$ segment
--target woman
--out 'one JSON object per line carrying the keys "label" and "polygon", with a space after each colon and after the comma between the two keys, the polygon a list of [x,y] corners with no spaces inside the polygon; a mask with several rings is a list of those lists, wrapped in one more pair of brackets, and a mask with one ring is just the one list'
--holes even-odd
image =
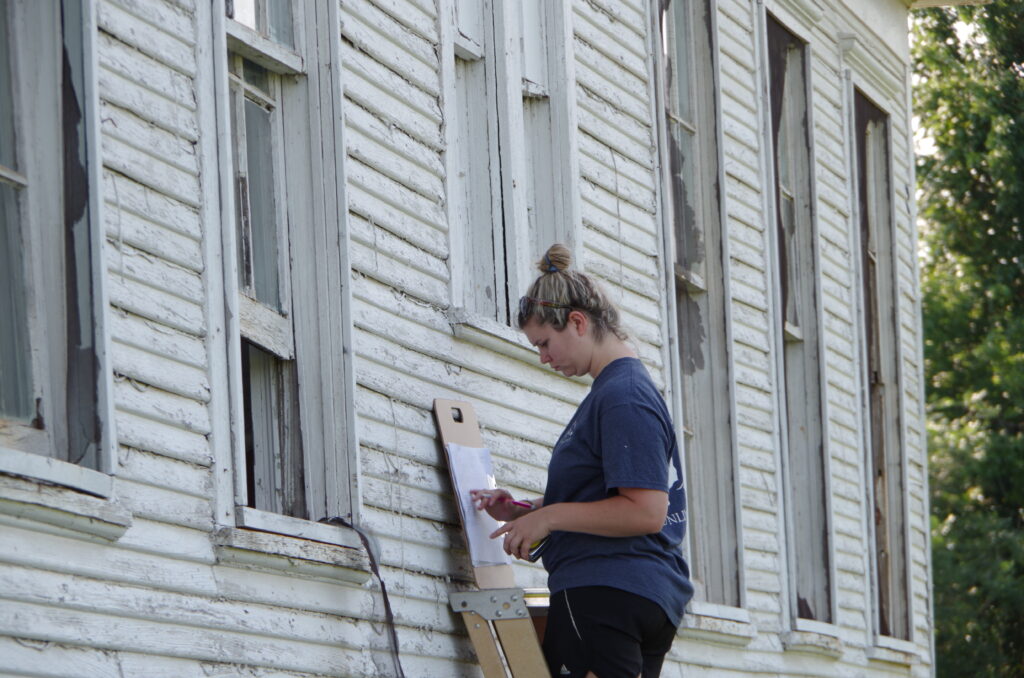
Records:
{"label": "woman", "polygon": [[[591,375],[594,383],[553,449],[544,498],[517,503],[506,490],[471,492],[477,508],[506,523],[490,536],[504,536],[504,551],[518,558],[529,558],[531,547],[547,538],[541,550],[552,596],[543,648],[552,676],[615,678],[657,677],[693,588],[679,548],[685,532],[685,497],[674,429],[663,399],[619,326],[618,313],[596,283],[585,274],[570,269],[571,255],[563,245],[552,245],[538,266],[542,272],[519,303],[518,325],[539,352],[540,360],[566,376]],[[676,473],[670,482],[670,465]]]}

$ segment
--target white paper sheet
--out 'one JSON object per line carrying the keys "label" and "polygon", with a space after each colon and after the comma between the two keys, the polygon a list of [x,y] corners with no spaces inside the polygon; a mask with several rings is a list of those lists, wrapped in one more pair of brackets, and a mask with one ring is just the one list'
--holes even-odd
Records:
{"label": "white paper sheet", "polygon": [[470,489],[496,489],[495,480],[492,469],[490,451],[486,448],[468,447],[448,442],[447,447],[449,462],[465,531],[468,540],[472,563],[474,567],[509,564],[512,559],[503,551],[503,539],[490,539],[489,535],[502,524],[488,515],[485,511],[478,511],[473,505],[470,495]]}

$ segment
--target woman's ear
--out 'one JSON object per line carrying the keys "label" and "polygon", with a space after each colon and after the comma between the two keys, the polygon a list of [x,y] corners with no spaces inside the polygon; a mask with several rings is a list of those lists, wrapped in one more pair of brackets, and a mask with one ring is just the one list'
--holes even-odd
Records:
{"label": "woman's ear", "polygon": [[572,310],[569,314],[567,320],[567,325],[572,326],[577,334],[579,336],[583,336],[586,332],[589,325],[589,317],[581,311],[577,310]]}

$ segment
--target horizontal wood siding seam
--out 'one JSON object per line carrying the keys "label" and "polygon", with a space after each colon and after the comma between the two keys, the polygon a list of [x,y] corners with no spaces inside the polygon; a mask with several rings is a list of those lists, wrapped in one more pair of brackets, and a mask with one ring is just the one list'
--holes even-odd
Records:
{"label": "horizontal wood siding seam", "polygon": [[[140,52],[155,59],[165,66],[193,79],[197,71],[195,48],[192,34],[186,34],[186,40],[166,32],[163,27],[163,20],[155,18],[151,12],[146,16],[134,13],[105,0],[98,3],[98,21],[100,29],[118,38]],[[150,4],[149,9],[154,9],[157,5]]]}
{"label": "horizontal wood siding seam", "polygon": [[[410,32],[400,28],[396,23],[374,13],[365,1],[357,5],[348,3],[343,7],[342,34],[351,44],[395,74],[425,92],[435,97],[440,95],[438,65],[434,58],[424,62],[428,51],[433,54],[433,48]],[[405,43],[406,39],[410,44],[407,50]],[[369,17],[356,12],[365,12]]]}

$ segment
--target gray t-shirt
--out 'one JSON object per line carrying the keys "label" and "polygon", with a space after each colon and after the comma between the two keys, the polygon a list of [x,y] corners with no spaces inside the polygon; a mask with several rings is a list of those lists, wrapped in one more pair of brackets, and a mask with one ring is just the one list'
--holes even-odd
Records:
{"label": "gray t-shirt", "polygon": [[686,530],[686,505],[678,449],[670,416],[663,399],[640,361],[633,358],[621,358],[604,367],[556,444],[552,454],[544,500],[544,506],[562,502],[594,502],[617,494],[617,487],[669,491],[669,515],[660,533],[631,537],[605,537],[573,532],[553,531],[541,558],[548,573],[550,593],[581,586],[607,586],[634,593],[658,603],[672,622],[677,626],[694,591],[680,546]]}

